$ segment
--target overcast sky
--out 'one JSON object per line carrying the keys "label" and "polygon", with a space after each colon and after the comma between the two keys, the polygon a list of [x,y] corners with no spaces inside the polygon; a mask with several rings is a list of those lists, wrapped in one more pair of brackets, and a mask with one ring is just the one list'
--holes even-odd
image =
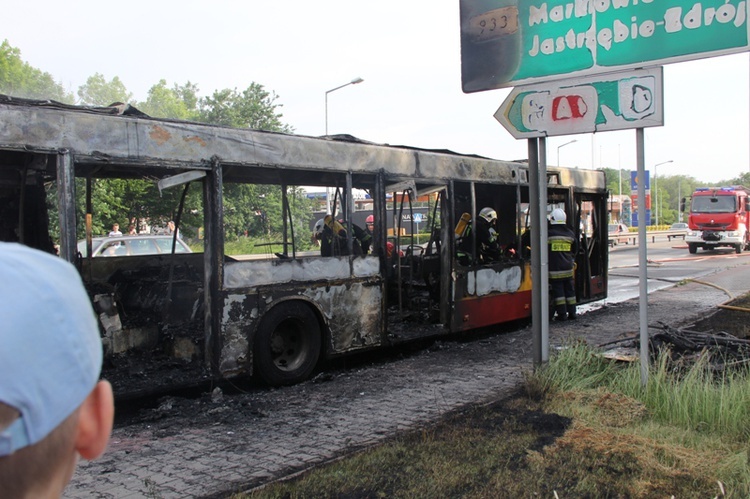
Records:
{"label": "overcast sky", "polygon": [[[458,0],[381,0],[366,2],[351,0],[266,0],[162,1],[25,0],[4,4],[2,38],[21,50],[22,58],[33,66],[49,73],[74,93],[93,73],[101,73],[108,80],[117,75],[138,100],[144,100],[149,88],[163,78],[171,85],[196,82],[203,97],[220,88],[244,89],[254,81],[277,93],[285,121],[300,134],[317,136],[325,134],[325,92],[360,76],[365,81],[328,94],[328,133],[347,133],[369,141],[450,150],[508,160],[527,158],[527,140],[516,140],[492,117],[511,89],[464,94],[461,89]],[[672,160],[658,167],[659,175],[685,174],[710,183],[728,179],[750,169],[748,53],[664,66],[664,106],[665,126],[645,129],[645,167]],[[635,130],[548,138],[548,163],[568,166],[636,169]]]}

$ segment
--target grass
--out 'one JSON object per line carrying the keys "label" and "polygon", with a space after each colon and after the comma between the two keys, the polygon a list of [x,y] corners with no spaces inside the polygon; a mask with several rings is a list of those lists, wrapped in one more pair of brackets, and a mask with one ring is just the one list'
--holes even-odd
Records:
{"label": "grass", "polygon": [[521,395],[483,407],[471,407],[453,413],[432,427],[398,437],[376,447],[314,469],[291,481],[276,483],[250,493],[235,495],[235,499],[247,498],[368,497],[460,497],[483,498],[508,497],[565,497],[588,498],[611,497],[750,497],[749,435],[747,430],[750,408],[750,376],[747,369],[721,375],[712,374],[708,360],[701,361],[689,368],[679,368],[663,353],[652,368],[648,385],[641,387],[639,366],[618,364],[601,358],[584,345],[574,345],[560,352],[544,367],[528,375]]}
{"label": "grass", "polygon": [[[271,256],[276,252],[283,251],[283,244],[269,244],[283,241],[282,235],[270,235],[262,238],[250,237],[238,237],[234,239],[227,239],[225,242],[225,253],[228,255],[245,255],[264,254]],[[307,251],[314,249],[309,237],[300,237],[295,251]],[[289,245],[287,250],[291,253],[291,245]]]}

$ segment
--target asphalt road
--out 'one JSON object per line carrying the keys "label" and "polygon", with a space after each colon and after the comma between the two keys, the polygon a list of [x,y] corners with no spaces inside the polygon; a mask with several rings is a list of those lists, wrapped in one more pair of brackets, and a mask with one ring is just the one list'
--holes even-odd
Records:
{"label": "asphalt road", "polygon": [[[664,238],[647,245],[647,262],[646,266],[649,293],[692,279],[699,279],[704,276],[733,267],[739,262],[745,262],[750,256],[750,251],[738,255],[731,248],[722,248],[712,251],[701,251],[691,256],[684,241],[678,239],[669,241]],[[595,308],[604,304],[621,302],[638,296],[640,271],[639,250],[638,245],[619,245],[610,249],[609,282],[608,299],[593,306]]]}

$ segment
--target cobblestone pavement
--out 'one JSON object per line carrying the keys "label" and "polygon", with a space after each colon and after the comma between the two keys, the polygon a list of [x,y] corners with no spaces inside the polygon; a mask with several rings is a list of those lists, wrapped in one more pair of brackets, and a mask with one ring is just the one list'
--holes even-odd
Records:
{"label": "cobblestone pavement", "polygon": [[[203,396],[200,401],[166,397],[148,418],[115,428],[107,453],[95,462],[81,462],[64,497],[128,498],[226,497],[379,442],[402,431],[416,429],[461,406],[495,400],[511,394],[520,385],[524,371],[531,369],[531,328],[513,332],[492,334],[470,341],[438,341],[418,351],[385,360],[323,373],[301,385],[271,390],[254,390],[246,394]],[[719,287],[692,282],[649,294],[649,324],[662,321],[675,326],[691,323],[729,299],[728,292],[737,297],[750,288],[750,261],[742,258],[734,268],[699,279]],[[638,299],[609,305],[584,315],[574,322],[550,325],[550,341],[553,348],[572,337],[582,337],[594,345],[638,332]]]}

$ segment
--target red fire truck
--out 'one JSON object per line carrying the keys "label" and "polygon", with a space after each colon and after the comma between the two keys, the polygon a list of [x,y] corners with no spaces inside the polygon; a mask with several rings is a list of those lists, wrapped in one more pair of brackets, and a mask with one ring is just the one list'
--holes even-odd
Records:
{"label": "red fire truck", "polygon": [[695,254],[698,248],[711,249],[722,246],[733,247],[737,254],[750,247],[750,233],[748,232],[750,212],[748,206],[750,190],[742,186],[725,187],[697,188],[692,195],[688,220],[689,229],[686,238],[690,254]]}

